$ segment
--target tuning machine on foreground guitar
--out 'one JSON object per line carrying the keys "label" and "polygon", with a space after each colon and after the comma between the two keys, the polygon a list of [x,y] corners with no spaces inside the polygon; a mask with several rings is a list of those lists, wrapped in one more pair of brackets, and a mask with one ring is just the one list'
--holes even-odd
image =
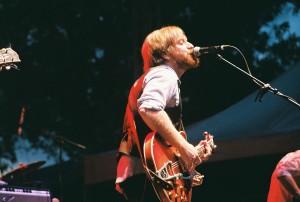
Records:
{"label": "tuning machine on foreground guitar", "polygon": [[4,48],[0,49],[0,71],[5,70],[10,70],[12,68],[18,70],[19,70],[16,64],[14,63],[19,62],[21,62],[20,58],[19,60],[19,55],[11,48]]}

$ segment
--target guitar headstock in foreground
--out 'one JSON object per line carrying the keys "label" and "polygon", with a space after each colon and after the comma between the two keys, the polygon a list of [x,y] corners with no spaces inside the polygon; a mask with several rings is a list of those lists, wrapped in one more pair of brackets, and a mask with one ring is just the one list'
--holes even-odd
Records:
{"label": "guitar headstock in foreground", "polygon": [[0,49],[0,72],[2,69],[9,70],[12,68],[19,70],[16,64],[14,63],[18,62],[22,62],[21,61],[18,54],[11,48],[4,48]]}

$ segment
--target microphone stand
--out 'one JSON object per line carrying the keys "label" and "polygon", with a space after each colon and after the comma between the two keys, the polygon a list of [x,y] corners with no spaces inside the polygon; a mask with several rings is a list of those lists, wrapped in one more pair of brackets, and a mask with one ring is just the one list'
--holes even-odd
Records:
{"label": "microphone stand", "polygon": [[242,72],[247,75],[247,76],[252,78],[255,82],[256,83],[260,86],[260,90],[257,96],[256,97],[255,101],[257,101],[258,98],[261,103],[262,101],[262,99],[265,93],[270,92],[281,97],[282,98],[288,101],[296,106],[300,108],[300,104],[297,102],[292,98],[286,95],[285,95],[278,91],[279,90],[270,86],[272,85],[268,84],[267,84],[261,81],[255,77],[248,73],[243,70],[230,62],[222,57],[220,54],[217,54],[217,59],[218,59],[225,62],[229,64],[238,70]]}
{"label": "microphone stand", "polygon": [[[63,148],[63,144],[66,143],[70,144],[81,149],[86,149],[86,147],[85,146],[74,142],[68,139],[61,136],[55,135],[48,132],[43,129],[37,122],[35,117],[33,113],[29,113],[31,117],[34,122],[34,124],[26,124],[27,127],[33,128],[39,131],[43,134],[48,137],[51,137],[52,139],[57,141],[59,145],[59,168],[58,172],[60,187],[60,193],[61,197],[60,202],[64,201],[63,200],[63,190],[62,173],[62,163],[63,159],[62,158]],[[27,110],[31,108],[26,107],[27,109]],[[23,118],[24,120],[24,117]]]}
{"label": "microphone stand", "polygon": [[62,171],[62,164],[63,160],[62,159],[63,148],[63,144],[66,143],[70,144],[81,149],[86,149],[86,147],[85,146],[74,142],[68,139],[61,136],[56,135],[48,133],[44,129],[40,128],[40,131],[45,135],[49,137],[50,137],[58,142],[59,146],[59,166],[58,173],[60,185],[60,195],[61,193],[60,200],[61,202],[63,201],[63,197],[64,197],[63,192],[63,188]]}

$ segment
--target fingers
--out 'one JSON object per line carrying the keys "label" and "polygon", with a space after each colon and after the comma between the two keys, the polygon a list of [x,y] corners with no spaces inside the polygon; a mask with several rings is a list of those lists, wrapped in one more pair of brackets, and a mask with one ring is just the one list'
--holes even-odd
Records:
{"label": "fingers", "polygon": [[194,163],[196,168],[197,165],[200,165],[202,162],[202,160],[197,154],[197,156],[194,162],[196,163]]}
{"label": "fingers", "polygon": [[196,166],[201,164],[202,162],[201,158],[199,162],[198,160],[192,161],[190,168],[191,169],[195,168]]}
{"label": "fingers", "polygon": [[180,152],[182,161],[183,160],[185,168],[189,171],[192,171],[196,166],[201,164],[202,162],[201,157],[200,159],[198,151],[199,152],[197,148],[191,144],[190,144],[186,147],[181,151]]}
{"label": "fingers", "polygon": [[[202,140],[204,141],[200,141],[200,142],[196,147],[190,144],[181,151],[180,152],[182,161],[183,160],[185,168],[189,171],[191,172],[192,171],[199,165],[204,161],[208,160],[208,159],[212,154],[213,149],[212,148],[206,140]],[[202,153],[200,154],[198,153],[200,148],[203,147],[204,145],[205,150],[204,154]],[[198,156],[201,155],[201,158]]]}
{"label": "fingers", "polygon": [[207,142],[208,141],[201,141],[200,144],[204,146],[205,150],[205,152],[201,157],[202,160],[206,160],[212,155],[212,151],[213,151],[211,147]]}
{"label": "fingers", "polygon": [[197,155],[196,157],[195,155],[195,157],[191,159],[190,164],[187,168],[191,173],[196,167],[197,166],[201,164],[202,162],[201,158]]}
{"label": "fingers", "polygon": [[212,149],[210,145],[206,145],[205,147],[206,153],[205,151],[206,155],[209,155],[209,157],[212,153]]}

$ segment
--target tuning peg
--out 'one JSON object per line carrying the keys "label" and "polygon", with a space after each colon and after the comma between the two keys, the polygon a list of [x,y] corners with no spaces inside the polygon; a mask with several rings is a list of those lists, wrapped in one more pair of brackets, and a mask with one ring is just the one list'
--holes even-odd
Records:
{"label": "tuning peg", "polygon": [[17,67],[19,66],[13,65],[10,67],[12,68],[19,71],[20,69]]}
{"label": "tuning peg", "polygon": [[3,69],[8,71],[12,69],[19,70],[21,70],[16,66],[18,65],[12,64],[7,64],[9,65],[5,64],[7,65],[1,65],[0,67],[0,71],[4,70]]}
{"label": "tuning peg", "polygon": [[204,133],[203,131],[203,136],[205,136],[209,135],[209,134],[206,130]]}
{"label": "tuning peg", "polygon": [[203,131],[203,136],[204,136],[206,140],[210,140],[211,137],[213,137],[211,134],[206,131],[204,133]]}

